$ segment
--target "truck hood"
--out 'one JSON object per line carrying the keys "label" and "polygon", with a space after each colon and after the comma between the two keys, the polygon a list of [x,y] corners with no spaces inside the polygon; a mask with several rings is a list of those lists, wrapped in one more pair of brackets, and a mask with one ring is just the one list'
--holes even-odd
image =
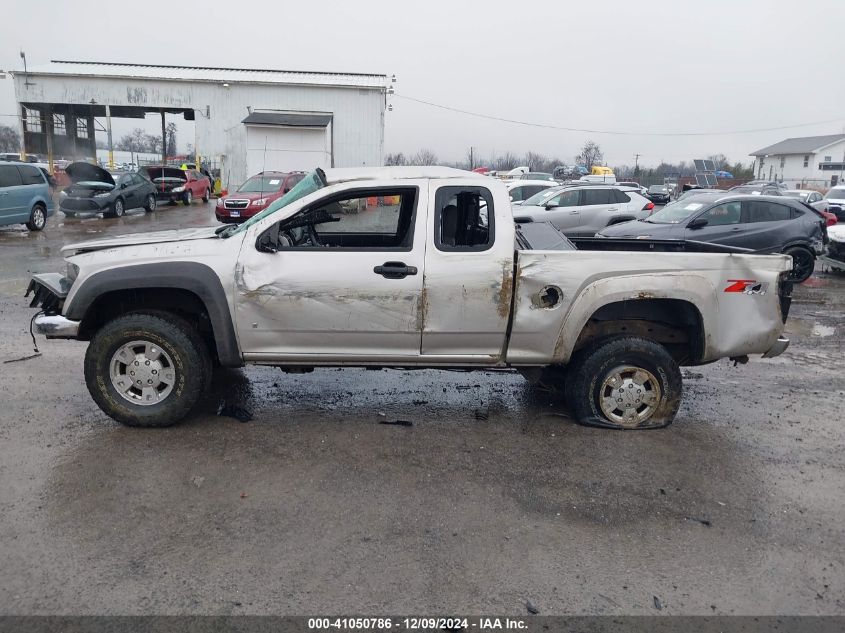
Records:
{"label": "truck hood", "polygon": [[217,238],[216,232],[220,226],[171,230],[118,236],[66,245],[61,250],[62,254],[67,256],[81,253],[126,246],[163,243],[190,240]]}
{"label": "truck hood", "polygon": [[81,182],[94,183],[102,183],[114,187],[115,183],[114,179],[108,171],[96,165],[81,161],[68,164],[64,171],[73,184]]}

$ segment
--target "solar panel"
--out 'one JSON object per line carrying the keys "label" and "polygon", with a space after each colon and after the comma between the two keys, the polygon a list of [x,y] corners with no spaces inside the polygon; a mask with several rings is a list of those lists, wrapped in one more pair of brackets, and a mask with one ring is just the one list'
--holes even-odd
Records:
{"label": "solar panel", "polygon": [[717,179],[715,175],[713,174],[706,174],[706,178],[708,186],[708,188],[715,188],[717,185]]}
{"label": "solar panel", "polygon": [[714,161],[710,160],[705,160],[703,161],[704,165],[704,171],[715,171],[715,165]]}
{"label": "solar panel", "polygon": [[706,175],[704,174],[696,174],[696,182],[699,187],[705,188],[709,188]]}
{"label": "solar panel", "polygon": [[696,171],[705,171],[704,162],[706,161],[698,159],[694,159],[694,163]]}

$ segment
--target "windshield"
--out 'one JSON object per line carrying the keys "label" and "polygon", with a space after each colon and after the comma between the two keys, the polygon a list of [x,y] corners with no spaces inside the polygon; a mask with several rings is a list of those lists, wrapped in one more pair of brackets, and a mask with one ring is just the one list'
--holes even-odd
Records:
{"label": "windshield", "polygon": [[283,178],[278,176],[256,176],[249,179],[238,188],[237,192],[249,193],[274,192],[280,190],[283,184]]}
{"label": "windshield", "polygon": [[227,237],[241,232],[284,207],[306,196],[319,190],[327,185],[325,174],[322,169],[318,168],[308,174],[287,193],[269,205],[267,209],[259,213],[240,225],[228,225],[219,229],[221,237]]}
{"label": "windshield", "polygon": [[829,190],[825,196],[826,199],[833,199],[840,200],[845,199],[845,188],[834,188]]}
{"label": "windshield", "polygon": [[667,192],[668,188],[664,185],[653,185],[649,187],[649,191],[652,192]]}
{"label": "windshield", "polygon": [[696,202],[694,198],[686,200],[673,202],[667,205],[660,210],[650,215],[645,221],[652,223],[673,224],[677,224],[683,222],[696,212],[703,208],[705,204],[701,202]]}
{"label": "windshield", "polygon": [[541,206],[549,199],[562,191],[562,188],[557,188],[553,187],[542,191],[530,197],[523,202],[523,206],[527,205],[530,206]]}
{"label": "windshield", "polygon": [[783,195],[787,197],[798,198],[804,200],[808,198],[810,192],[800,191],[783,191]]}

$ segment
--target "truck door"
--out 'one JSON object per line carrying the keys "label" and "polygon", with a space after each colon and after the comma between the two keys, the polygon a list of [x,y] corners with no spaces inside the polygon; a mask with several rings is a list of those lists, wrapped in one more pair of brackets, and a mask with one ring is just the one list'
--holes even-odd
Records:
{"label": "truck door", "polygon": [[322,357],[335,361],[348,357],[349,362],[414,360],[420,355],[426,210],[428,205],[427,180],[417,186],[403,185],[350,189],[315,201],[291,218],[297,221],[318,213],[331,220],[312,225],[282,227],[278,252],[263,252],[256,247],[260,236],[248,236],[242,247],[235,278],[236,321],[240,345],[248,360],[274,359],[319,363]]}
{"label": "truck door", "polygon": [[[514,246],[512,228],[502,227],[499,232],[501,237],[497,242],[496,209],[491,191],[485,186],[458,186],[432,181],[430,195],[434,202],[429,222],[426,252],[424,289],[425,297],[421,351],[424,356],[461,356],[469,362],[487,362],[499,357],[504,347],[512,289]],[[510,205],[506,197],[499,203],[506,205],[507,216],[504,220],[510,221]]]}

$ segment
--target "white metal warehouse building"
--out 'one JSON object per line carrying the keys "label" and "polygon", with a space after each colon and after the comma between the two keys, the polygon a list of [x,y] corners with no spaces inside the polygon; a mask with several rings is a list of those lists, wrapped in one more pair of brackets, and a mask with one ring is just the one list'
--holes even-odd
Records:
{"label": "white metal warehouse building", "polygon": [[142,118],[151,113],[161,113],[162,128],[167,114],[195,121],[197,153],[221,164],[223,187],[234,187],[259,170],[308,170],[318,167],[379,166],[383,164],[384,119],[388,81],[387,75],[86,62],[53,60],[50,64],[14,73],[16,98],[21,109],[23,138],[26,152],[78,158],[95,156],[93,117],[119,117]]}

